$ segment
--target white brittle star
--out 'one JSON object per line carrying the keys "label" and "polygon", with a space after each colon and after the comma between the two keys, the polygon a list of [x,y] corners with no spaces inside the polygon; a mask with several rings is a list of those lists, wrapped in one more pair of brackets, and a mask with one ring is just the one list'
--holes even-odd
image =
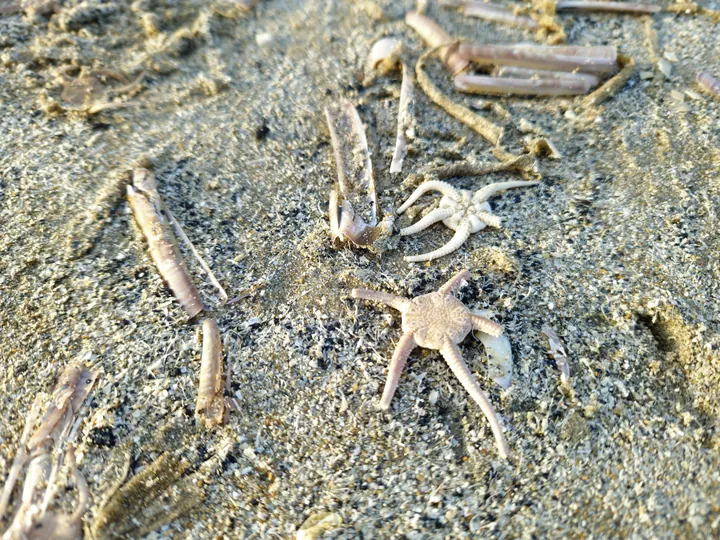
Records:
{"label": "white brittle star", "polygon": [[406,210],[425,193],[429,191],[438,191],[443,194],[438,207],[431,211],[416,223],[399,231],[401,235],[411,235],[423,230],[433,224],[439,221],[456,232],[450,241],[440,248],[425,254],[405,257],[405,261],[412,262],[429,261],[446,255],[458,249],[467,239],[472,234],[484,229],[487,225],[498,228],[501,226],[501,219],[492,214],[488,199],[495,194],[506,189],[536,185],[538,181],[511,181],[491,184],[475,192],[468,190],[458,190],[447,183],[437,180],[429,180],[418,186],[405,203],[396,212],[401,215]]}
{"label": "white brittle star", "polygon": [[382,410],[387,410],[395,392],[402,372],[410,353],[418,346],[439,351],[455,375],[472,398],[481,408],[489,422],[497,443],[499,454],[505,458],[508,454],[508,447],[495,411],[484,393],[480,388],[464,361],[457,345],[474,329],[495,336],[501,335],[503,331],[500,325],[484,317],[474,314],[452,294],[463,285],[470,276],[469,270],[461,270],[435,292],[409,299],[382,292],[365,289],[352,289],[352,297],[383,303],[401,312],[403,333],[397,345],[390,363],[388,376],[379,406]]}

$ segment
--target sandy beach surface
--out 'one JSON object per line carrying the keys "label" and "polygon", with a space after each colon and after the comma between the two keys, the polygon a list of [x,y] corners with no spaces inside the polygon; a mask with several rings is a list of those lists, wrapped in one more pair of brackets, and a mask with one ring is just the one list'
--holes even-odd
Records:
{"label": "sandy beach surface", "polygon": [[[412,67],[426,46],[403,21],[413,1],[266,0],[244,15],[230,2],[147,0],[112,2],[68,0],[52,15],[0,15],[0,479],[9,471],[29,409],[38,393],[51,393],[64,366],[78,361],[99,371],[77,441],[78,466],[88,482],[91,499],[85,518],[86,538],[293,538],[306,519],[328,511],[326,538],[707,538],[720,536],[720,103],[694,83],[699,70],[720,76],[720,26],[702,15],[664,13],[644,16],[558,15],[571,45],[611,45],[635,59],[636,69],[627,84],[599,107],[585,108],[581,99],[461,96],[437,59],[428,60],[427,73],[444,92],[505,129],[501,147],[520,156],[529,137],[550,138],[563,157],[538,159],[541,185],[500,194],[491,203],[504,226],[475,233],[458,251],[428,263],[408,264],[402,257],[436,249],[453,235],[440,223],[412,237],[393,236],[380,252],[332,244],[326,208],[337,175],[323,107],[347,99],[356,106],[367,134],[382,215],[390,214],[411,194],[403,179],[431,164],[497,161],[488,142],[439,108],[416,87],[408,155],[400,176],[388,172],[395,140],[400,77],[390,73],[363,87],[371,45],[383,35],[405,41],[404,61]],[[412,297],[432,291],[464,267],[473,277],[458,296],[468,307],[493,311],[513,346],[513,384],[505,391],[488,377],[483,345],[470,334],[459,347],[504,424],[512,457],[500,459],[487,421],[436,352],[418,348],[411,356],[389,412],[377,410],[390,358],[401,332],[398,312],[349,297],[354,286]],[[249,289],[249,295],[227,307],[185,247],[188,268],[220,327],[236,410],[222,426],[206,430],[194,420],[201,352],[198,322],[189,322],[156,270],[124,196],[127,172],[142,161],[152,169],[165,202],[232,298]],[[531,42],[529,32],[468,18],[431,0],[427,13],[455,37],[486,43]],[[554,328],[569,355],[570,379],[562,384],[543,326]],[[447,181],[470,190],[518,176],[502,173]],[[71,511],[75,490],[61,489],[52,508]],[[706,8],[720,9],[718,1],[700,0]],[[401,215],[395,228],[412,222]]]}

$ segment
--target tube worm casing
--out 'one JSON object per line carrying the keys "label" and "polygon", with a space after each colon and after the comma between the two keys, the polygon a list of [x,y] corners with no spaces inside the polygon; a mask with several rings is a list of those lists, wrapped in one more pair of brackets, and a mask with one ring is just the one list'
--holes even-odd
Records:
{"label": "tube worm casing", "polygon": [[163,210],[163,204],[156,187],[154,177],[147,169],[139,168],[134,171],[133,184],[127,187],[128,200],[133,211],[136,221],[148,243],[151,257],[155,263],[161,276],[165,281],[191,320],[205,309],[198,292],[187,270],[185,261],[179,251],[176,240],[171,230],[169,222]]}
{"label": "tube worm casing", "polygon": [[224,414],[224,388],[223,367],[223,352],[219,329],[214,319],[208,318],[203,321],[203,344],[198,393],[195,415],[206,428],[211,428],[223,422]]}

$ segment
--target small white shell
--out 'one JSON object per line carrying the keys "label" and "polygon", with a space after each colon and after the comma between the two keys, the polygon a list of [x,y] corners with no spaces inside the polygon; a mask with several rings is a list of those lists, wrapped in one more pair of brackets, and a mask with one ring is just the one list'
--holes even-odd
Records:
{"label": "small white shell", "polygon": [[378,70],[383,74],[388,72],[395,68],[400,63],[400,58],[403,48],[403,42],[395,38],[386,37],[379,40],[374,44],[370,52],[369,63],[370,67],[374,70]]}

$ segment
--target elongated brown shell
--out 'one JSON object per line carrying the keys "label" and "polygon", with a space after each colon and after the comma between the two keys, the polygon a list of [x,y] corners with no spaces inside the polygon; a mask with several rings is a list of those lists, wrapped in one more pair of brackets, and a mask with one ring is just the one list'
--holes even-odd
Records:
{"label": "elongated brown shell", "polygon": [[171,290],[178,301],[191,319],[204,310],[204,306],[197,290],[187,270],[185,261],[179,251],[176,240],[171,230],[168,222],[162,210],[163,206],[162,201],[157,190],[153,175],[146,169],[136,169],[134,172],[133,185],[127,187],[128,199],[136,220],[150,248],[150,254],[157,267],[160,274]]}
{"label": "elongated brown shell", "polygon": [[214,319],[207,318],[203,323],[203,345],[198,394],[195,415],[205,427],[210,428],[222,423],[224,415],[224,401],[223,352],[219,329]]}

